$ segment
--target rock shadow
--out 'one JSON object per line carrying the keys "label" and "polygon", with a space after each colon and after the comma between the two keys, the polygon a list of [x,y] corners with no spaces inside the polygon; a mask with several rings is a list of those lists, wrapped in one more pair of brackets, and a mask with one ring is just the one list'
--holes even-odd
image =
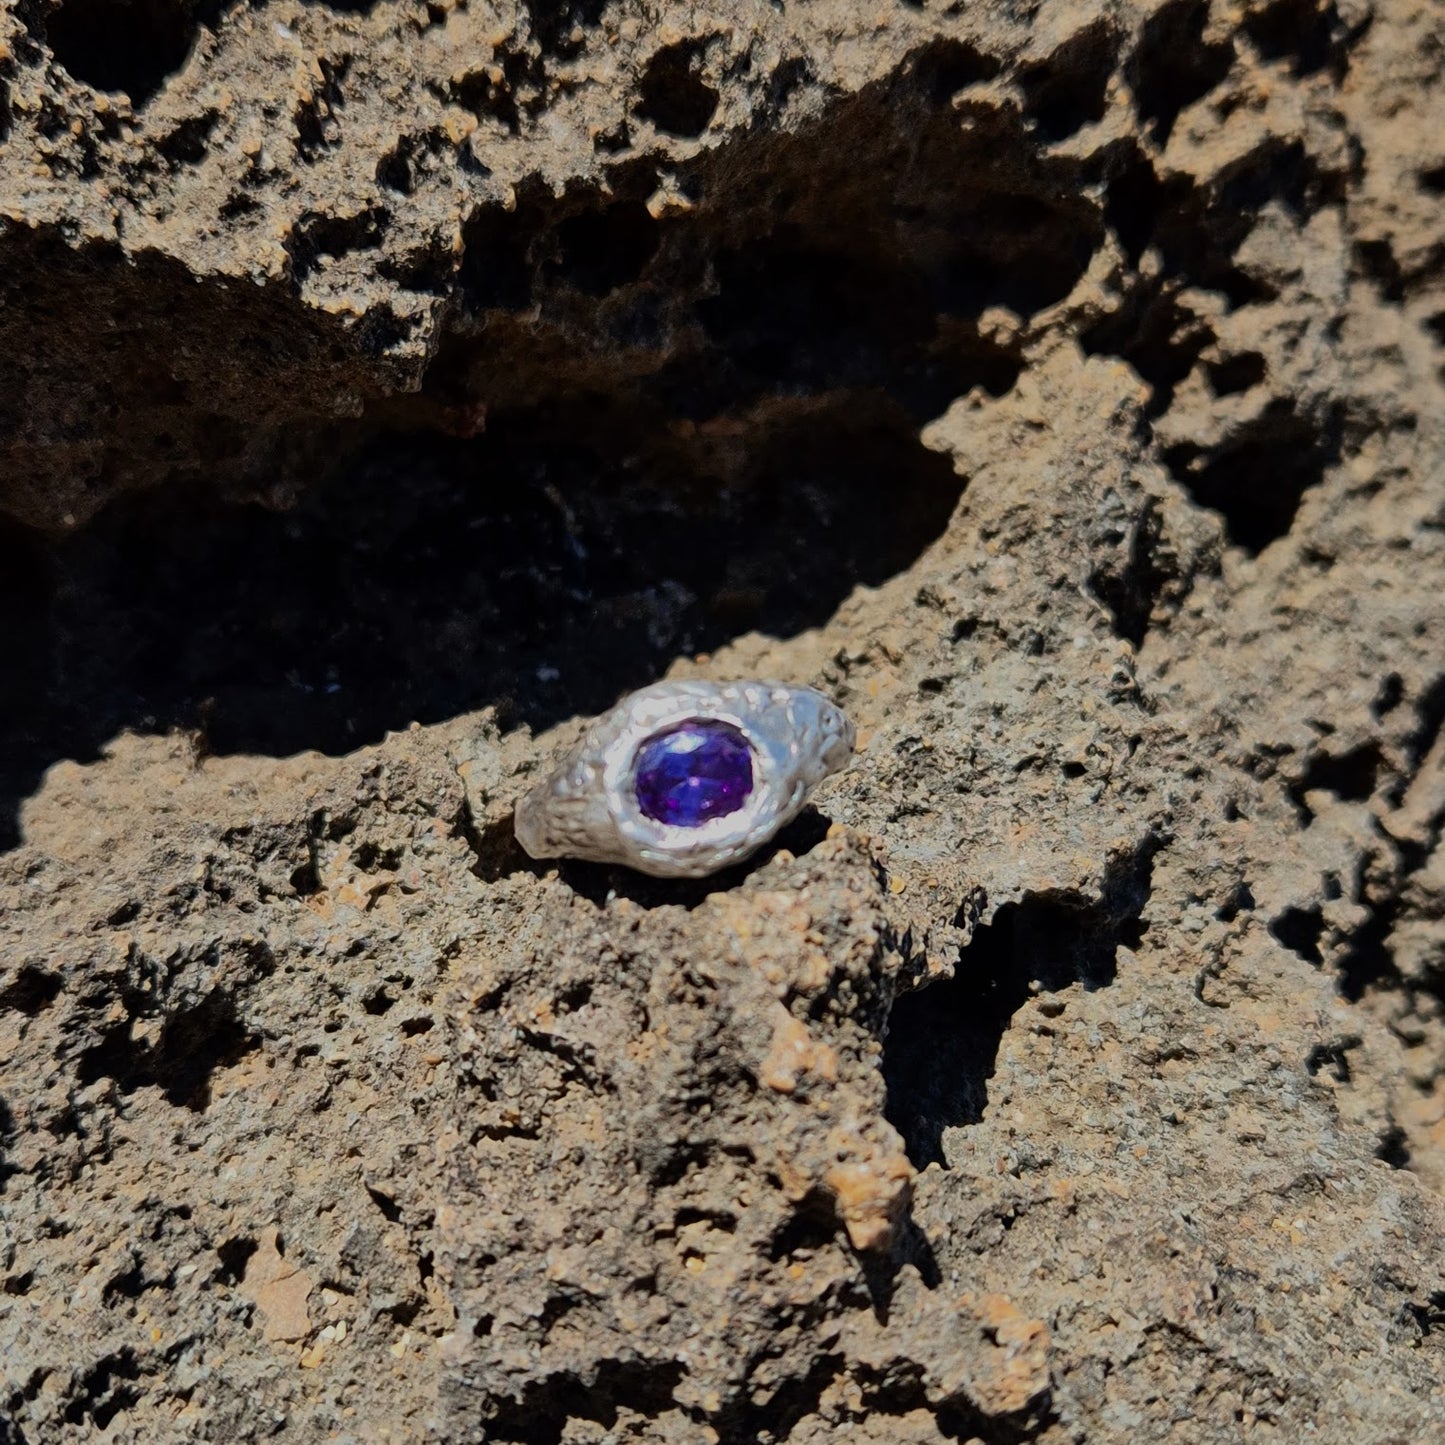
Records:
{"label": "rock shadow", "polygon": [[1001,905],[989,923],[979,927],[961,955],[952,978],[899,998],[890,1014],[883,1067],[887,1090],[887,1116],[903,1137],[910,1160],[920,1169],[933,1162],[948,1167],[942,1142],[946,1129],[981,1121],[988,1103],[988,1083],[995,1071],[999,1046],[1017,1010],[1035,994],[1054,994],[1078,982],[1091,991],[1114,983],[1118,947],[1137,947],[1146,928],[1141,915],[1149,897],[1152,860],[1160,845],[1152,841],[1115,863],[1098,898],[1091,899],[1069,891],[1028,894],[1015,903]]}

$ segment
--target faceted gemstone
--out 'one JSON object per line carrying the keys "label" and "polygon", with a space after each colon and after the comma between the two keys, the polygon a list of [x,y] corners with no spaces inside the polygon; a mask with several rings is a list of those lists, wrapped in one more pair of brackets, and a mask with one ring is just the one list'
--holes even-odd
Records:
{"label": "faceted gemstone", "polygon": [[752,750],[741,732],[727,723],[711,720],[693,720],[653,736],[638,749],[635,762],[635,788],[640,810],[650,819],[673,826],[698,827],[712,819],[734,813],[743,806],[753,790]]}

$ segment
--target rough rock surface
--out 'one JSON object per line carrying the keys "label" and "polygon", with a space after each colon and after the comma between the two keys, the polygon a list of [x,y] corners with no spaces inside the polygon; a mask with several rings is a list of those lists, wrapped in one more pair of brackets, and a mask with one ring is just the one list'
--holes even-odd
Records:
{"label": "rough rock surface", "polygon": [[[1421,1441],[1445,1433],[1445,19],[1427,0],[1178,0],[1034,5],[525,4],[22,0],[0,6],[0,677],[0,1441],[866,1442]],[[764,856],[704,884],[529,862],[511,842],[510,805],[588,712],[660,675],[780,677],[825,687],[860,725],[860,758]]]}

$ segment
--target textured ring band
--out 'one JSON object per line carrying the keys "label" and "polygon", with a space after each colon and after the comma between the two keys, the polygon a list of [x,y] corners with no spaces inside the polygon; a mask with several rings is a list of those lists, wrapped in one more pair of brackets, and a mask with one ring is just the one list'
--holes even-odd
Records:
{"label": "textured ring band", "polygon": [[516,808],[516,837],[532,858],[566,857],[621,864],[660,877],[702,877],[748,857],[798,814],[816,783],[846,765],[854,747],[855,728],[838,707],[814,689],[763,681],[724,683],[684,681],[653,685],[631,695],[593,723],[547,779],[527,793]]}

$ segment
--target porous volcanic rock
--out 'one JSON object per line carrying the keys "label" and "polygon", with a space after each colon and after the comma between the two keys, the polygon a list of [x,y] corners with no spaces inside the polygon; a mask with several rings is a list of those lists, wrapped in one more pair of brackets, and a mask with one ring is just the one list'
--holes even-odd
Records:
{"label": "porous volcanic rock", "polygon": [[[1445,1433],[1445,18],[1424,0],[1178,0],[1009,6],[728,4],[17,0],[0,13],[0,1015],[0,1443],[116,1441],[908,1442],[1395,1442]],[[593,711],[661,676],[779,678],[824,688],[859,725],[859,756],[760,857],[703,882],[528,860],[512,840],[511,807]]]}

